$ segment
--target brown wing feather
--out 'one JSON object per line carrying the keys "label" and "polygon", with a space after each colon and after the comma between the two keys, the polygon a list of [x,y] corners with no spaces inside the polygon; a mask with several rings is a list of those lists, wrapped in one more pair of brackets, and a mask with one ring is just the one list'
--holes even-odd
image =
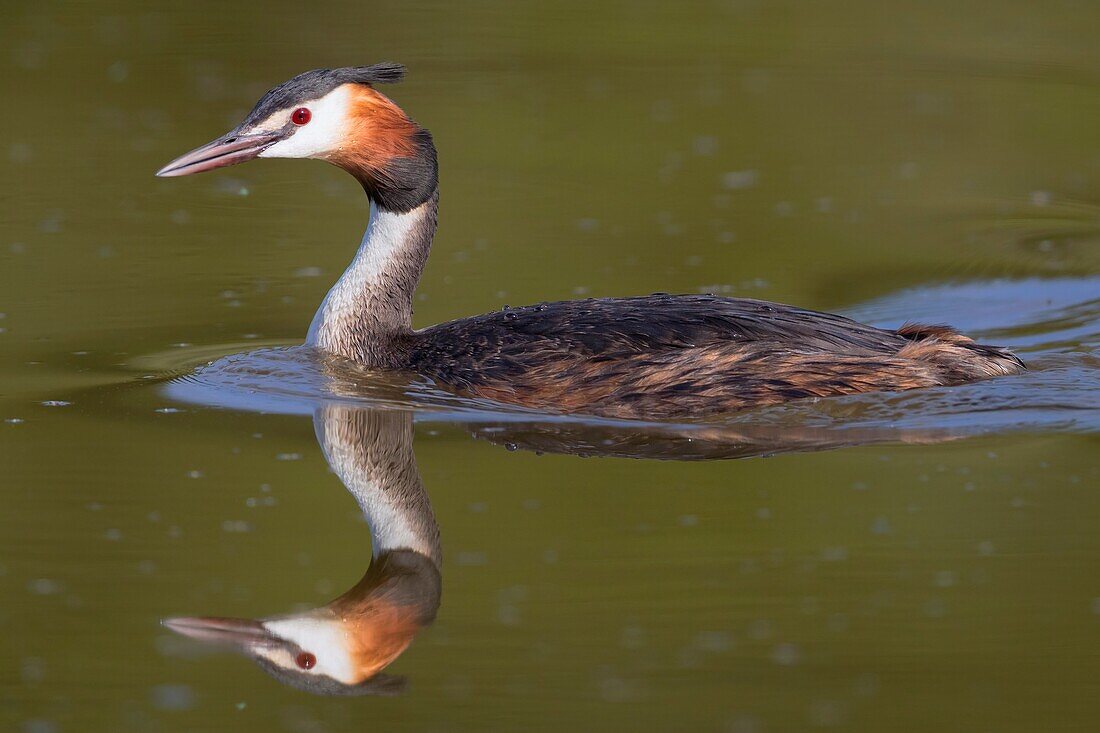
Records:
{"label": "brown wing feather", "polygon": [[654,296],[545,303],[445,323],[417,333],[409,349],[410,368],[460,390],[497,400],[563,412],[586,412],[627,417],[651,417],[725,411],[807,397],[949,384],[1018,371],[1023,365],[1006,351],[978,345],[947,327],[908,326],[899,332],[880,329],[842,317],[763,301],[702,296]]}

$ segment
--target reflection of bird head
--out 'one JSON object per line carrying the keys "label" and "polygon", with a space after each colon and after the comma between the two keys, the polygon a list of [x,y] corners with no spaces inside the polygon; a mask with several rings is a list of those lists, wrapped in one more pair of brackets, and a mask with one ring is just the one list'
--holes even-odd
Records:
{"label": "reflection of bird head", "polygon": [[404,686],[404,678],[379,674],[407,648],[419,630],[433,621],[441,599],[439,529],[415,464],[411,414],[394,411],[374,411],[329,404],[316,411],[315,420],[318,437],[329,464],[359,504],[372,534],[373,557],[365,575],[354,587],[324,606],[299,613],[255,620],[214,617],[183,617],[164,620],[165,627],[199,641],[226,644],[247,656],[281,682],[313,693],[330,695],[397,694]]}
{"label": "reflection of bird head", "polygon": [[418,631],[433,620],[440,601],[441,581],[437,567],[418,552],[394,551],[377,558],[359,584],[327,605],[299,613],[257,620],[214,617],[183,617],[164,620],[165,627],[198,641],[227,644],[250,658],[280,682],[320,695],[398,694],[404,687],[404,678],[379,673],[409,646]]}

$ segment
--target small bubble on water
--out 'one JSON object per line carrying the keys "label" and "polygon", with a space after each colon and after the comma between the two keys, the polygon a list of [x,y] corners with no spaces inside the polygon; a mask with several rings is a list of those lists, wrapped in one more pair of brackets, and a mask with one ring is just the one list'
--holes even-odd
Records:
{"label": "small bubble on water", "polygon": [[304,266],[293,271],[293,277],[300,278],[313,278],[320,277],[323,273],[322,267],[314,266]]}
{"label": "small bubble on water", "polygon": [[48,578],[39,578],[31,580],[28,584],[28,589],[32,594],[45,596],[57,594],[61,592],[62,586],[58,581]]}
{"label": "small bubble on water", "polygon": [[33,149],[29,144],[22,142],[17,142],[10,145],[9,150],[9,159],[14,163],[24,163],[28,162],[32,159],[34,154]]}
{"label": "small bubble on water", "polygon": [[758,718],[748,715],[738,715],[728,722],[725,728],[726,733],[762,733],[764,727]]}
{"label": "small bubble on water", "polygon": [[771,654],[771,658],[774,663],[783,666],[793,666],[798,664],[801,660],[802,656],[801,649],[796,645],[792,643],[781,643],[774,647]]}
{"label": "small bubble on water", "polygon": [[750,624],[747,630],[747,634],[750,639],[761,641],[770,638],[773,632],[772,622],[766,619],[758,619]]}
{"label": "small bubble on water", "polygon": [[22,418],[6,418],[5,423],[13,425],[23,424],[26,421]]}
{"label": "small bubble on water", "polygon": [[925,602],[923,607],[923,611],[925,615],[931,618],[943,618],[947,613],[947,605],[942,599],[936,598],[932,598]]}
{"label": "small bubble on water", "polygon": [[795,212],[795,207],[793,203],[788,201],[780,201],[775,204],[773,208],[775,215],[786,218],[793,216]]}
{"label": "small bubble on water", "polygon": [[884,516],[880,516],[875,518],[872,523],[871,530],[874,534],[883,535],[887,535],[892,533],[892,527],[888,518]]}
{"label": "small bubble on water", "polygon": [[181,413],[185,411],[178,408],[171,407],[155,408],[154,412],[162,414],[172,414]]}
{"label": "small bubble on water", "polygon": [[151,693],[153,705],[161,710],[178,711],[191,710],[194,706],[194,692],[190,686],[179,684],[164,684],[153,687]]}
{"label": "small bubble on water", "polygon": [[645,646],[646,642],[645,634],[645,630],[641,627],[637,625],[628,625],[621,630],[619,643],[621,647],[628,649],[639,649]]}
{"label": "small bubble on water", "polygon": [[826,727],[833,727],[841,725],[845,721],[844,708],[840,702],[833,700],[819,700],[812,703],[809,708],[808,715],[811,724],[815,726]]}
{"label": "small bubble on water", "polygon": [[64,407],[69,406],[73,403],[69,401],[59,400],[48,400],[40,402],[40,404],[47,407]]}
{"label": "small bubble on water", "polygon": [[1029,201],[1033,206],[1042,207],[1048,206],[1052,200],[1052,196],[1051,192],[1038,190],[1030,192],[1029,197]]}
{"label": "small bubble on water", "polygon": [[225,533],[246,533],[252,531],[252,525],[248,522],[244,520],[226,520],[222,522],[221,528]]}
{"label": "small bubble on water", "polygon": [[40,682],[46,677],[46,667],[45,662],[42,658],[36,657],[28,657],[23,660],[20,671],[22,679],[27,682]]}
{"label": "small bubble on water", "polygon": [[498,606],[497,613],[497,619],[499,623],[505,626],[514,627],[521,625],[521,614],[519,608],[512,604],[505,603]]}
{"label": "small bubble on water", "polygon": [[119,60],[110,65],[107,70],[107,78],[114,83],[122,83],[129,77],[129,66],[126,62]]}
{"label": "small bubble on water", "polygon": [[934,581],[936,586],[943,588],[954,586],[956,584],[957,578],[955,571],[945,570],[937,572],[934,577]]}
{"label": "small bubble on water", "polygon": [[714,630],[709,631],[702,631],[697,634],[694,641],[695,647],[703,651],[714,653],[723,653],[729,651],[733,646],[733,641],[731,635],[728,631]]}
{"label": "small bubble on water", "polygon": [[831,562],[842,561],[848,559],[848,551],[846,547],[840,546],[831,546],[823,549],[821,555],[822,560]]}
{"label": "small bubble on water", "polygon": [[699,521],[697,515],[691,514],[680,515],[678,519],[678,524],[682,527],[693,527],[697,526]]}
{"label": "small bubble on water", "polygon": [[104,533],[104,538],[110,541],[118,541],[122,539],[122,534],[120,530],[116,528],[108,528]]}
{"label": "small bubble on water", "polygon": [[191,470],[187,472],[187,476],[192,479],[200,479],[204,477],[204,472],[196,469],[197,470]]}
{"label": "small bubble on water", "polygon": [[482,566],[486,565],[488,561],[485,553],[476,551],[465,551],[458,553],[457,559],[457,563],[462,566]]}
{"label": "small bubble on water", "polygon": [[694,138],[692,145],[693,153],[698,156],[703,157],[709,157],[716,153],[718,146],[718,142],[716,137],[708,135],[701,135]]}
{"label": "small bubble on water", "polygon": [[291,452],[289,453],[278,453],[276,456],[276,460],[283,461],[295,461],[300,460],[302,456],[298,453]]}
{"label": "small bubble on water", "polygon": [[880,682],[878,675],[874,673],[865,673],[860,675],[854,680],[853,687],[855,694],[864,697],[870,697],[875,695],[879,692]]}
{"label": "small bubble on water", "polygon": [[752,188],[757,184],[758,178],[758,171],[751,169],[747,170],[733,171],[723,174],[722,183],[725,188],[733,190],[740,190]]}

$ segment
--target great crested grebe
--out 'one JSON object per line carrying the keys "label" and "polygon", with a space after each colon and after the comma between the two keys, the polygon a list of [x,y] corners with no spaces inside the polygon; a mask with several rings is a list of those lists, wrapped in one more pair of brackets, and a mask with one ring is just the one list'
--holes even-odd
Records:
{"label": "great crested grebe", "polygon": [[249,657],[280,682],[317,694],[332,695],[396,694],[404,687],[404,679],[381,672],[406,649],[420,630],[434,620],[442,596],[440,532],[414,459],[412,416],[407,412],[358,409],[339,405],[327,405],[317,410],[314,420],[318,438],[330,466],[357,501],[371,532],[372,558],[364,577],[353,587],[327,605],[292,614],[255,620],[220,617],[180,617],[163,620],[164,625],[177,633],[204,642],[226,644]]}
{"label": "great crested grebe", "polygon": [[355,258],[320,306],[309,329],[306,344],[369,367],[418,373],[461,393],[555,412],[581,412],[620,417],[662,417],[720,412],[805,398],[959,384],[1023,371],[1025,365],[1007,349],[979,344],[946,326],[907,324],[895,331],[868,326],[843,317],[763,301],[699,295],[657,295],[544,303],[452,321],[420,330],[412,330],[412,299],[437,226],[437,159],[431,135],[372,85],[399,81],[405,72],[401,65],[384,63],[371,66],[308,71],[270,90],[235,130],[167,164],[157,176],[183,176],[263,157],[320,158],[345,169],[362,184],[370,201],[370,221]]}

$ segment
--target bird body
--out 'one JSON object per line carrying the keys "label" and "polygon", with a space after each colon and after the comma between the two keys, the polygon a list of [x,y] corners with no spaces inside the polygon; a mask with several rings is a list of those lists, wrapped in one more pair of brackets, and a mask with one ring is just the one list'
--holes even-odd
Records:
{"label": "bird body", "polygon": [[457,320],[416,331],[412,327],[412,298],[429,253],[439,214],[437,155],[430,135],[373,86],[398,80],[404,69],[391,63],[372,66],[307,72],[271,90],[236,130],[168,164],[157,175],[186,175],[258,157],[312,157],[339,165],[359,180],[371,201],[370,221],[356,256],[322,303],[308,332],[306,344],[369,368],[416,372],[460,393],[543,410],[647,418],[708,414],[804,398],[957,384],[1020,372],[1025,365],[1006,349],[978,344],[948,327],[908,324],[894,330],[876,328],[839,316],[754,300],[695,295],[667,295],[545,303]]}

